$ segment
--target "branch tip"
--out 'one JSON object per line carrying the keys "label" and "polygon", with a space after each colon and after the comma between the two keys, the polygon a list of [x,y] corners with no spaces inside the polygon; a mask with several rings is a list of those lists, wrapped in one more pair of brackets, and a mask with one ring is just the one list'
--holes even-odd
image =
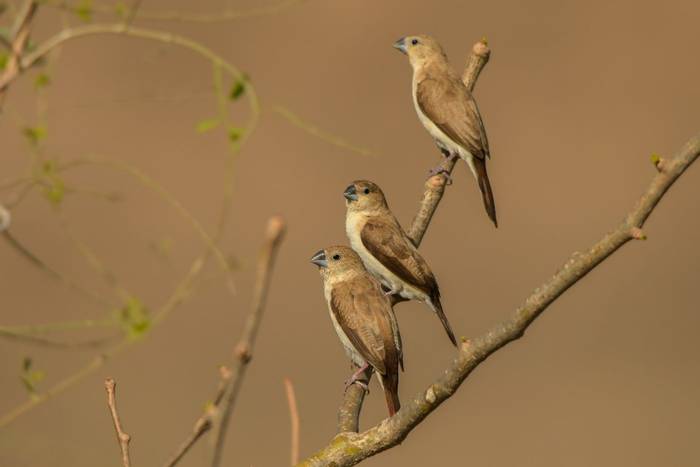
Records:
{"label": "branch tip", "polygon": [[488,57],[490,54],[490,49],[488,46],[488,42],[485,36],[475,43],[472,49],[474,54],[481,57]]}
{"label": "branch tip", "polygon": [[283,217],[278,215],[271,217],[268,221],[266,231],[266,239],[273,241],[278,241],[284,234],[286,229],[286,225],[285,221]]}

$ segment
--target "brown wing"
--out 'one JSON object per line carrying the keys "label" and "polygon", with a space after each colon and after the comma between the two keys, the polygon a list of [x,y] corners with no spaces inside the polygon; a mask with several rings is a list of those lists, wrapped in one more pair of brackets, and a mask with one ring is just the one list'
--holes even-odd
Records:
{"label": "brown wing", "polygon": [[434,275],[423,258],[413,246],[400,227],[395,223],[373,218],[366,222],[361,232],[361,240],[366,249],[381,263],[394,274],[407,283],[430,295],[438,288]]}
{"label": "brown wing", "polygon": [[490,156],[489,146],[484,126],[475,100],[467,88],[455,78],[446,77],[438,79],[426,77],[417,84],[416,91],[416,100],[423,113],[444,133],[456,143],[468,150],[473,156],[482,159]]}
{"label": "brown wing", "polygon": [[400,351],[395,343],[400,342],[400,337],[395,337],[391,320],[392,312],[389,300],[382,292],[377,281],[368,277],[360,276],[344,282],[333,287],[331,294],[331,308],[338,323],[355,348],[369,364],[382,374],[386,374],[388,369],[393,372],[397,371],[400,358]]}

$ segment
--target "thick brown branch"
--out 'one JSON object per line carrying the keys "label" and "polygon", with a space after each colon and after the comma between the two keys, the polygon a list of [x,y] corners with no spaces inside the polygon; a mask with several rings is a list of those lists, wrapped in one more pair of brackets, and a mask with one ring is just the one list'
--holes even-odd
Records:
{"label": "thick brown branch", "polygon": [[113,378],[109,378],[105,380],[105,387],[107,394],[108,406],[110,411],[118,441],[120,446],[122,457],[122,463],[123,467],[130,467],[129,444],[130,440],[130,436],[126,433],[123,430],[117,410],[116,405],[116,394],[115,390],[116,384]]}
{"label": "thick brown branch", "polygon": [[[448,183],[449,177],[455,166],[457,160],[450,158],[445,158],[441,165],[445,172],[426,179],[424,192],[420,202],[418,211],[407,231],[408,236],[417,247],[420,245],[434,214],[443,196]],[[365,391],[358,385],[352,385],[345,392],[338,414],[338,433],[349,432],[357,432],[359,428],[359,417],[364,399]],[[474,44],[463,75],[463,82],[469,89],[473,90],[479,75],[490,58],[490,50],[483,40]],[[403,300],[396,295],[392,295],[392,305]],[[368,383],[371,377],[371,372],[367,371],[365,375]]]}
{"label": "thick brown branch", "polygon": [[416,426],[444,401],[449,398],[476,367],[499,349],[523,336],[526,329],[552,302],[609,256],[629,241],[636,238],[643,238],[639,233],[645,221],[666,192],[680,176],[700,155],[700,134],[689,141],[674,158],[665,162],[663,170],[656,174],[648,188],[622,223],[584,253],[575,253],[553,277],[533,292],[508,320],[497,325],[485,334],[462,344],[459,353],[443,374],[423,392],[406,403],[398,413],[363,433],[344,433],[337,435],[329,445],[299,464],[305,466],[330,465],[345,466],[354,465],[365,459],[400,443],[409,433]]}

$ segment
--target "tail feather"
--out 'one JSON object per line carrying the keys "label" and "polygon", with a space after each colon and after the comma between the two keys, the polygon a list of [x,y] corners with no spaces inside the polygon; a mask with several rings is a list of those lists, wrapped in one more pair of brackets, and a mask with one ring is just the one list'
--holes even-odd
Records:
{"label": "tail feather", "polygon": [[455,347],[457,347],[457,341],[453,332],[450,324],[442,308],[440,299],[439,292],[435,292],[431,298],[431,306],[439,318],[450,340]]}
{"label": "tail feather", "polygon": [[392,374],[380,375],[380,378],[384,392],[388,409],[389,415],[392,416],[400,409],[400,404],[398,390],[399,377],[398,372]]}
{"label": "tail feather", "polygon": [[489,217],[497,228],[498,227],[495,203],[486,168],[486,161],[475,157],[473,160],[473,167],[482,196],[485,209]]}

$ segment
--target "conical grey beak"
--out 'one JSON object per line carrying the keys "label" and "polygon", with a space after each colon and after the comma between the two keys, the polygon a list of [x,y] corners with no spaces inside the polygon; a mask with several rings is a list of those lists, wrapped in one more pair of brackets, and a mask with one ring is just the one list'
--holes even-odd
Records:
{"label": "conical grey beak", "polygon": [[402,37],[402,38],[396,41],[393,45],[393,47],[405,54],[407,53],[407,50],[405,42],[405,38]]}
{"label": "conical grey beak", "polygon": [[324,250],[320,250],[314,254],[311,259],[311,263],[313,263],[320,267],[326,268],[328,267],[328,263],[325,254]]}
{"label": "conical grey beak", "polygon": [[343,194],[346,199],[350,201],[356,201],[358,198],[355,186],[354,187],[354,184],[347,187]]}

